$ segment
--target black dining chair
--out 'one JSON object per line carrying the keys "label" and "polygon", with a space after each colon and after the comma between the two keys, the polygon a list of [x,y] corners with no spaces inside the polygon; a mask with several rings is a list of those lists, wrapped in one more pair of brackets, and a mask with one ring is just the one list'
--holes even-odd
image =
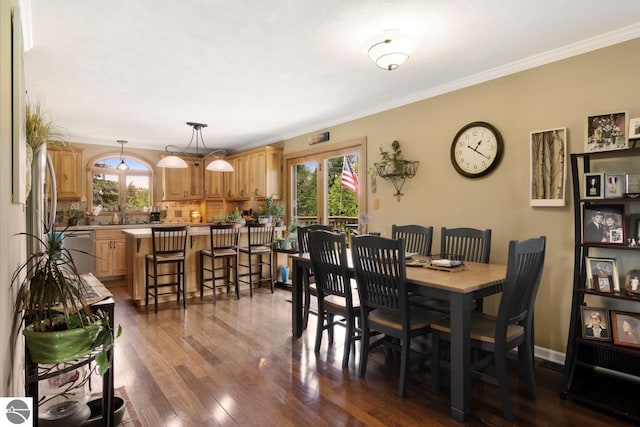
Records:
{"label": "black dining chair", "polygon": [[[241,224],[211,224],[209,227],[209,249],[199,250],[200,284],[200,298],[203,298],[205,287],[213,290],[213,302],[215,305],[217,299],[216,290],[216,286],[225,286],[228,294],[230,285],[234,285],[236,296],[239,299],[238,270],[239,261],[238,244]],[[235,270],[234,280],[232,282],[231,269]],[[216,285],[219,280],[222,280],[222,284]]]}
{"label": "black dining chair", "polygon": [[[306,329],[308,322],[309,314],[317,314],[316,312],[311,310],[311,296],[317,297],[317,290],[315,284],[315,278],[312,270],[306,270],[303,279],[304,302],[303,311],[303,328]],[[297,227],[299,253],[301,254],[310,252],[309,249],[309,236],[312,231],[322,230],[327,231],[333,231],[332,227],[328,225],[316,224],[312,224],[312,225]]]}
{"label": "black dining chair", "polygon": [[399,225],[393,224],[391,239],[404,239],[404,248],[406,253],[416,253],[422,256],[429,256],[431,253],[433,230],[432,226],[427,227],[418,225]]}
{"label": "black dining chair", "polygon": [[[513,413],[508,381],[507,363],[509,351],[517,348],[519,375],[526,380],[531,397],[535,399],[537,395],[536,390],[533,355],[534,347],[533,325],[535,300],[541,280],[545,256],[546,236],[520,242],[511,240],[509,247],[507,270],[497,317],[475,311],[472,312],[470,325],[471,347],[479,350],[484,357],[472,364],[472,377],[498,386],[504,418],[513,420]],[[439,388],[439,367],[448,365],[439,359],[440,342],[444,340],[450,340],[450,321],[448,317],[432,323],[433,334],[432,355],[432,389],[435,393]],[[485,367],[495,366],[495,376],[485,371]]]}
{"label": "black dining chair", "polygon": [[[178,304],[182,295],[183,299],[183,306],[186,310],[186,291],[185,266],[187,237],[189,226],[174,226],[164,227],[152,227],[152,253],[145,255],[145,306],[148,306],[150,296],[154,297],[154,311],[158,313],[158,296],[176,293]],[[158,288],[169,288],[169,290],[158,294]]]}
{"label": "black dining chair", "polygon": [[465,227],[455,228],[451,228],[441,227],[441,241],[440,250],[441,254],[453,254],[463,256],[465,262],[489,263],[490,258],[491,240],[491,229],[483,230]]}
{"label": "black dining chair", "polygon": [[[309,250],[316,282],[318,305],[315,351],[319,353],[324,329],[328,331],[329,344],[333,344],[333,328],[336,324],[346,326],[346,331],[344,343],[343,367],[348,367],[351,347],[355,347],[355,341],[360,338],[356,323],[360,316],[360,306],[358,296],[347,273],[347,257],[346,238],[344,234],[321,230],[309,233]],[[345,322],[335,320],[335,315],[345,319]]]}
{"label": "black dining chair", "polygon": [[[352,249],[353,263],[360,301],[362,330],[359,377],[365,376],[369,351],[382,344],[392,348],[400,348],[401,360],[398,395],[404,398],[406,391],[406,380],[410,354],[410,345],[413,338],[427,335],[431,330],[431,322],[444,316],[440,313],[409,305],[406,275],[405,255],[403,241],[374,236],[352,236]],[[383,335],[370,342],[371,338],[378,333]]]}

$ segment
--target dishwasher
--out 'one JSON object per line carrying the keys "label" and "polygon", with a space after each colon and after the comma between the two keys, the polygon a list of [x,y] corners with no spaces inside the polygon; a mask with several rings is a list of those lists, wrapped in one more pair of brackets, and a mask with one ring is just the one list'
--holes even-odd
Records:
{"label": "dishwasher", "polygon": [[74,230],[63,232],[63,244],[64,248],[68,249],[79,273],[80,274],[94,273],[95,265],[95,246],[94,231],[90,230]]}

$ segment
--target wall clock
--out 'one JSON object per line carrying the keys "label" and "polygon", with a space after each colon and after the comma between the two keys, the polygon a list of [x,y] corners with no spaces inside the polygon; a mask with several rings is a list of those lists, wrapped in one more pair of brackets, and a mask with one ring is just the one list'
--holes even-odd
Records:
{"label": "wall clock", "polygon": [[486,175],[494,169],[499,163],[501,159],[503,150],[503,140],[498,130],[491,124],[484,122],[472,122],[461,128],[454,137],[451,147],[451,158],[452,164],[456,171],[465,177],[474,178],[480,177]]}

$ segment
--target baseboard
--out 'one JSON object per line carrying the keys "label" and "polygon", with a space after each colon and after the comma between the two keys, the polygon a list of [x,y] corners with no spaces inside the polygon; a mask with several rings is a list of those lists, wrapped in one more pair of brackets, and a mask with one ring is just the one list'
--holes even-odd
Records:
{"label": "baseboard", "polygon": [[566,354],[538,346],[534,346],[534,356],[540,359],[544,360],[561,365],[564,365]]}

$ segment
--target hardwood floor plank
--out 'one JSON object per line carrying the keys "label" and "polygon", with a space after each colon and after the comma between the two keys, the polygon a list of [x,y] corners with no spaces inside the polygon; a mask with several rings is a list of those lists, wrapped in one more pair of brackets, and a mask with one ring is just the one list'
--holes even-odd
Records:
{"label": "hardwood floor plank", "polygon": [[[123,324],[123,334],[116,342],[115,387],[124,386],[144,425],[149,426],[388,426],[461,426],[449,417],[449,392],[430,393],[430,370],[419,364],[413,364],[408,380],[407,395],[404,399],[397,396],[399,367],[393,360],[386,360],[382,349],[371,352],[365,378],[357,376],[359,344],[347,370],[341,367],[344,328],[336,327],[334,345],[329,345],[326,335],[319,353],[314,352],[316,317],[311,315],[308,328],[300,339],[291,337],[291,293],[278,288],[273,295],[267,288],[257,289],[252,298],[243,290],[238,301],[233,294],[220,294],[215,306],[210,297],[190,299],[186,311],[174,301],[161,304],[156,315],[151,304],[149,308],[133,306],[124,286],[110,287],[116,299],[116,324]],[[515,424],[503,420],[496,387],[474,382],[472,413],[465,426],[563,426],[590,427],[610,425],[631,425],[624,421],[559,398],[560,372],[537,365],[536,370],[538,385],[538,400],[532,400],[519,390],[515,374],[511,379]]]}

